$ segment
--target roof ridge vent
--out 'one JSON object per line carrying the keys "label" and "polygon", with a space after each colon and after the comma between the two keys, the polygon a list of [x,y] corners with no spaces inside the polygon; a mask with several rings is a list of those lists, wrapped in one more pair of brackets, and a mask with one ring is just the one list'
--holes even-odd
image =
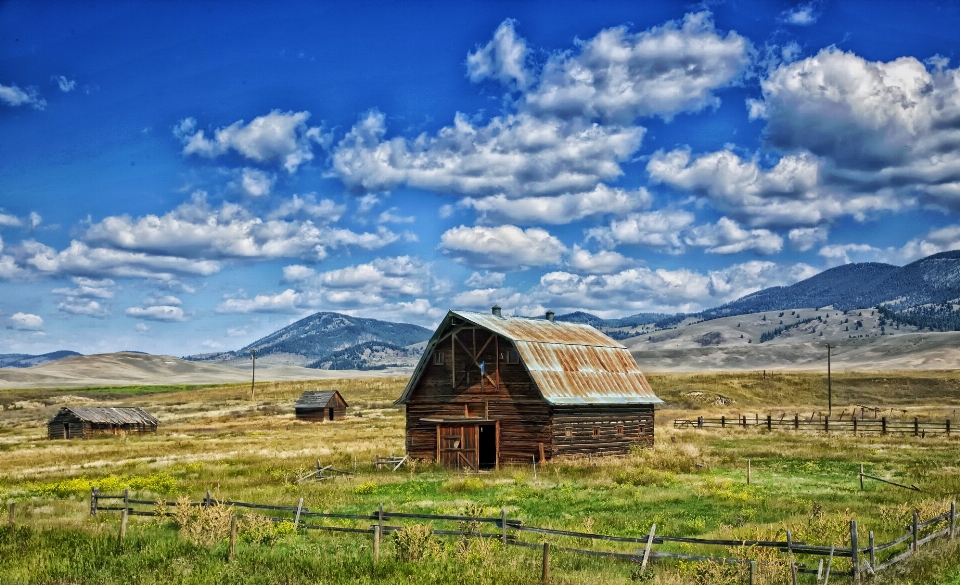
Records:
{"label": "roof ridge vent", "polygon": [[502,317],[501,308],[499,305],[494,305],[491,310],[493,315],[498,317]]}
{"label": "roof ridge vent", "polygon": [[547,321],[553,323],[555,319],[555,314],[552,310],[548,310],[545,315]]}

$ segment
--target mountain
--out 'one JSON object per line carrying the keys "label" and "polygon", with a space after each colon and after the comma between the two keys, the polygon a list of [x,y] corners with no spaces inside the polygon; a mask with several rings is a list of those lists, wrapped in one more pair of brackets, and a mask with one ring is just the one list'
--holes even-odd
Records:
{"label": "mountain", "polygon": [[581,311],[566,314],[555,317],[557,321],[588,324],[598,329],[622,328],[627,327],[637,327],[662,321],[676,319],[675,315],[660,313],[641,313],[622,318],[604,319],[592,314]]}
{"label": "mountain", "polygon": [[68,357],[83,355],[77,352],[66,350],[61,350],[40,355],[18,354],[0,354],[0,368],[26,368],[54,361]]}
{"label": "mountain", "polygon": [[[326,369],[365,369],[360,367],[345,367],[365,365],[371,361],[376,362],[387,353],[394,352],[398,358],[403,351],[413,351],[419,357],[419,350],[405,348],[428,340],[432,331],[417,325],[354,317],[332,312],[318,312],[279,330],[236,351],[188,356],[183,359],[194,361],[233,362],[250,360],[250,351],[255,349],[258,361],[262,359],[266,364],[309,365]],[[359,353],[345,354],[339,353],[371,342],[378,342],[381,347],[367,346]],[[317,366],[320,362],[328,366]]]}
{"label": "mountain", "polygon": [[386,342],[378,341],[369,341],[331,353],[305,367],[332,370],[377,370],[392,367],[415,366],[422,352],[422,348],[415,347],[403,347]]}
{"label": "mountain", "polygon": [[879,263],[858,263],[839,266],[787,287],[774,287],[762,290],[721,306],[703,311],[700,315],[704,319],[802,307],[818,307],[831,306],[842,311],[883,305],[892,311],[907,311],[923,305],[949,303],[960,298],[960,251],[951,251],[933,255],[901,267]]}

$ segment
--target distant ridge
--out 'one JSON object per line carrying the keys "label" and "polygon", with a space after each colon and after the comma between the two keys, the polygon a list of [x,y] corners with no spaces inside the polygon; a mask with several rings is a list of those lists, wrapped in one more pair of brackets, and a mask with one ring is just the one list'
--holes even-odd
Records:
{"label": "distant ridge", "polygon": [[960,251],[950,251],[932,255],[901,267],[879,263],[852,263],[833,268],[790,286],[768,288],[715,308],[704,311],[698,315],[708,319],[741,314],[806,307],[832,306],[840,311],[883,305],[892,311],[901,311],[932,303],[947,303],[960,299]]}
{"label": "distant ridge", "polygon": [[39,355],[21,354],[0,354],[0,367],[19,368],[26,368],[50,362],[69,357],[83,355],[77,352],[66,350],[61,350]]}
{"label": "distant ridge", "polygon": [[[429,339],[432,331],[417,325],[350,316],[333,312],[318,312],[262,338],[236,351],[188,356],[183,358],[192,361],[230,362],[250,359],[250,350],[256,350],[258,359],[272,359],[274,363],[318,367],[317,363],[327,363],[326,369],[364,369],[368,364],[356,354],[352,360],[347,358],[346,354],[334,355],[342,351],[370,342],[380,342],[384,348],[394,352]],[[383,351],[371,347],[366,356],[382,357]]]}

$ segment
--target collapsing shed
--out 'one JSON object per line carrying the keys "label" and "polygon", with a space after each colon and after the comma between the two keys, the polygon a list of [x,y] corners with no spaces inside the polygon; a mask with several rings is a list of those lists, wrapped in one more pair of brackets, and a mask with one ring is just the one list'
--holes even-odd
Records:
{"label": "collapsing shed", "polygon": [[308,391],[303,393],[295,405],[295,413],[298,420],[317,422],[328,420],[341,420],[345,418],[348,405],[337,390],[328,390],[324,391]]}
{"label": "collapsing shed", "polygon": [[406,405],[406,447],[409,457],[436,461],[451,467],[475,469],[497,467],[504,462],[527,462],[565,455],[626,453],[635,444],[652,444],[654,435],[654,405],[663,402],[655,395],[628,349],[587,324],[556,322],[549,311],[545,320],[502,316],[500,307],[494,307],[491,314],[450,310],[433,335],[398,403]]}
{"label": "collapsing shed", "polygon": [[139,407],[102,407],[64,406],[48,423],[48,439],[88,438],[95,435],[137,433],[152,433],[157,431],[159,421],[154,417]]}

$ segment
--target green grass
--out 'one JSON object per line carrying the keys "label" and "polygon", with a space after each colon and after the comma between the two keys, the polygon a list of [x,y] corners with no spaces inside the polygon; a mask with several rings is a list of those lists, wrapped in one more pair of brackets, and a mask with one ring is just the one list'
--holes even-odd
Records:
{"label": "green grass", "polygon": [[[460,514],[473,505],[494,516],[505,507],[510,517],[534,526],[644,537],[654,522],[661,535],[746,539],[782,539],[788,528],[796,541],[848,547],[849,519],[858,519],[862,546],[870,529],[880,543],[901,535],[915,508],[923,520],[941,512],[960,492],[959,437],[868,436],[751,429],[673,430],[671,419],[739,412],[812,411],[821,389],[818,375],[767,373],[767,379],[751,375],[651,375],[651,383],[669,404],[658,413],[657,446],[622,458],[559,460],[538,466],[536,480],[530,466],[517,466],[479,475],[459,474],[426,464],[395,472],[373,470],[373,455],[403,452],[403,415],[391,402],[406,382],[400,378],[323,383],[350,393],[351,413],[343,422],[312,424],[294,421],[289,407],[308,383],[275,384],[258,391],[258,402],[250,403],[244,387],[228,386],[124,398],[122,403],[144,405],[164,421],[158,435],[98,438],[84,441],[47,441],[37,429],[54,405],[4,414],[0,421],[0,499],[17,500],[21,528],[0,533],[0,558],[29,558],[36,571],[0,561],[1,583],[116,583],[169,581],[173,583],[538,582],[539,555],[520,548],[463,550],[456,538],[439,539],[425,561],[401,561],[392,540],[384,543],[383,563],[372,569],[368,535],[314,533],[285,536],[272,546],[242,544],[235,565],[226,565],[223,541],[208,547],[192,545],[171,526],[133,517],[125,555],[116,554],[117,513],[92,518],[86,513],[90,485],[99,484],[116,493],[129,486],[142,498],[201,498],[208,488],[218,498],[294,506],[301,496],[312,510],[369,514],[381,503],[390,511]],[[946,416],[959,386],[953,373],[848,374],[833,386],[846,405],[878,403],[913,415]],[[877,583],[960,584],[960,553],[953,545],[936,545],[924,551],[922,558]],[[555,583],[632,583],[636,565],[556,553],[553,573]],[[654,566],[652,583],[743,583],[743,575],[698,563],[662,562]],[[327,482],[294,483],[320,460],[348,470],[358,458],[358,475]],[[700,554],[785,559],[758,551],[674,545],[661,549]],[[857,475],[861,462],[875,475],[922,487],[922,494],[870,481],[861,492]],[[690,400],[689,393],[711,390],[737,402],[719,408]],[[757,583],[784,583],[782,563]],[[556,545],[582,547],[590,544],[558,537]],[[753,485],[745,485],[746,459],[751,460]],[[606,550],[635,551],[636,546],[602,545]],[[922,386],[928,383],[943,395],[934,400]],[[920,398],[889,389],[912,387]],[[369,520],[338,524],[366,528]],[[456,523],[433,523],[437,528],[457,529]],[[540,542],[541,536],[524,533],[527,542]],[[818,558],[800,557],[799,561],[814,565]]]}

